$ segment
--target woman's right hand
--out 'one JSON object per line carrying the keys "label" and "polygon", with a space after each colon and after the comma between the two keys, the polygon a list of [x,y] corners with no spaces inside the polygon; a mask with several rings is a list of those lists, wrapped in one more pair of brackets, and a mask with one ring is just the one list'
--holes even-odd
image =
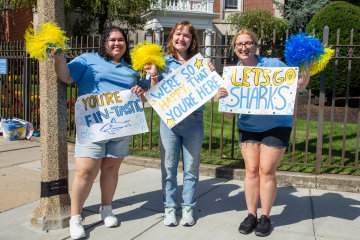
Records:
{"label": "woman's right hand", "polygon": [[64,54],[60,53],[55,53],[53,49],[51,49],[51,54],[56,61],[63,60],[64,58]]}
{"label": "woman's right hand", "polygon": [[217,95],[217,99],[221,99],[220,98],[228,96],[228,92],[227,91],[224,87],[220,87],[218,90]]}
{"label": "woman's right hand", "polygon": [[55,71],[58,78],[62,81],[66,83],[73,83],[74,81],[70,74],[70,70],[68,66],[67,65],[66,60],[64,56],[64,54],[58,53],[54,53],[54,50],[51,50],[51,53],[55,60]]}
{"label": "woman's right hand", "polygon": [[155,65],[151,63],[148,63],[144,66],[144,70],[149,74],[152,76],[154,76],[158,74],[158,73],[157,69]]}

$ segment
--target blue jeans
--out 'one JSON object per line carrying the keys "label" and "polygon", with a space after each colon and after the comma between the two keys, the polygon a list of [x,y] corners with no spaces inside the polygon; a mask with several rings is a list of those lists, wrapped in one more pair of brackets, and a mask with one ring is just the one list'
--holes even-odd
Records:
{"label": "blue jeans", "polygon": [[184,176],[182,197],[183,199],[182,207],[189,206],[193,208],[196,204],[199,178],[199,169],[201,149],[204,135],[203,118],[203,111],[195,111],[171,129],[170,130],[162,120],[160,126],[160,139],[161,159],[162,181],[163,200],[164,202],[165,208],[172,207],[177,207],[177,171],[180,155],[180,148],[182,152]]}

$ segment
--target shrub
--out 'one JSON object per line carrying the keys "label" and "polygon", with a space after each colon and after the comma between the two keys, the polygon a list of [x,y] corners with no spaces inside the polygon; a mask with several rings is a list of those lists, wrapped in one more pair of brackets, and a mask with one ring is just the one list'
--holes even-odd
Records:
{"label": "shrub", "polygon": [[265,31],[264,32],[264,43],[271,43],[272,39],[273,31],[276,30],[278,39],[281,39],[286,30],[288,26],[287,24],[287,20],[277,18],[269,11],[264,9],[260,9],[254,8],[256,9],[247,9],[243,12],[239,13],[232,13],[227,17],[226,22],[231,24],[231,31],[237,32],[242,29],[247,28],[251,30],[256,34],[259,39],[261,35],[261,30]]}
{"label": "shrub", "polygon": [[[247,9],[243,12],[239,13],[232,13],[227,17],[226,22],[231,24],[231,29],[233,32],[237,32],[242,29],[246,28],[252,30],[257,36],[260,41],[261,31],[263,29],[263,45],[271,45],[273,40],[273,34],[276,29],[276,41],[275,45],[280,45],[284,38],[286,30],[288,27],[288,21],[285,19],[276,18],[270,11],[263,9]],[[261,47],[262,56],[268,57],[271,56],[272,48],[270,47]],[[281,48],[274,48],[275,56],[280,56],[282,57],[284,49],[280,47]]]}
{"label": "shrub", "polygon": [[[337,34],[337,30],[340,29],[340,45],[350,45],[350,33],[352,28],[354,29],[353,42],[354,45],[360,45],[360,20],[360,7],[358,7],[349,3],[341,1],[336,1],[329,4],[316,14],[311,20],[305,31],[312,32],[315,28],[316,36],[321,39],[323,36],[323,30],[326,25],[329,27],[329,45],[333,45],[336,44]],[[337,94],[342,94],[346,93],[349,59],[339,59],[338,62],[337,73],[336,90]],[[353,59],[351,67],[350,90],[352,95],[359,95],[360,89],[360,80],[358,76],[360,73],[360,59]],[[327,104],[330,106],[333,89],[334,75],[335,61],[333,58],[327,66],[326,77],[326,91],[328,98]],[[320,73],[319,73],[313,77],[313,89],[315,94],[318,94],[320,89]],[[347,56],[349,51],[348,47],[340,47],[340,56]],[[353,47],[355,55],[359,56],[360,50]]]}

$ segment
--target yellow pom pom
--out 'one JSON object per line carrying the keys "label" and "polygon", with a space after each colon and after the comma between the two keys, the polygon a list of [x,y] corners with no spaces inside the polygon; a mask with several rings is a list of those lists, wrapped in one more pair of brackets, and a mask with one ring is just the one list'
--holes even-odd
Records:
{"label": "yellow pom pom", "polygon": [[45,60],[49,60],[47,52],[48,49],[52,49],[56,52],[63,53],[71,48],[67,45],[68,39],[64,34],[65,32],[61,30],[56,23],[51,22],[47,22],[41,26],[41,30],[37,31],[30,27],[25,31],[26,49],[27,53],[29,54],[31,58],[34,58],[40,61]]}
{"label": "yellow pom pom", "polygon": [[132,65],[133,69],[140,72],[140,75],[142,78],[145,74],[144,67],[147,63],[151,63],[155,65],[158,69],[158,70],[163,69],[164,65],[165,67],[165,62],[163,48],[155,43],[152,44],[146,41],[145,41],[135,46],[131,53]]}
{"label": "yellow pom pom", "polygon": [[333,57],[335,50],[329,48],[325,48],[325,52],[327,53],[321,55],[318,59],[315,60],[311,67],[310,71],[310,75],[312,76],[319,72],[323,70],[331,59]]}

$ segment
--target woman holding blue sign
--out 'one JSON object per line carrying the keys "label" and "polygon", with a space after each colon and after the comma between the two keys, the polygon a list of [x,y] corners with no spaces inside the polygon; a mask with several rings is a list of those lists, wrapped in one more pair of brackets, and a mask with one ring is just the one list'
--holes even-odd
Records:
{"label": "woman holding blue sign", "polygon": [[[177,206],[177,171],[180,155],[180,149],[182,152],[184,174],[182,198],[184,202],[182,204],[182,215],[181,224],[185,226],[190,226],[194,225],[193,210],[196,204],[199,178],[199,169],[201,150],[204,135],[203,116],[204,104],[195,111],[171,129],[161,119],[160,130],[160,141],[163,197],[164,205],[165,209],[164,224],[168,226],[173,226],[177,225],[176,215],[175,214]],[[150,86],[153,87],[168,75],[190,59],[198,53],[198,44],[195,29],[191,23],[187,21],[183,21],[176,24],[169,35],[167,47],[166,65],[163,71],[159,74],[155,65],[149,63],[143,68],[151,76]],[[208,65],[211,71],[216,70],[210,62]]]}
{"label": "woman holding blue sign", "polygon": [[[138,72],[132,69],[128,43],[126,34],[124,30],[117,27],[107,27],[101,36],[100,48],[98,53],[86,53],[79,56],[66,65],[66,58],[59,54],[54,54],[56,74],[61,81],[68,83],[76,83],[79,90],[79,96],[91,93],[97,93],[113,91],[130,90],[138,96],[142,96],[147,85],[145,81],[141,81]],[[99,212],[100,219],[104,221],[105,226],[110,227],[118,226],[118,219],[113,215],[111,204],[116,189],[118,178],[118,170],[124,158],[129,155],[129,151],[128,147],[131,136],[122,137],[86,144],[79,144],[77,140],[75,147],[75,157],[76,171],[71,190],[71,207],[70,234],[73,239],[77,239],[85,237],[85,232],[82,224],[81,213],[84,203],[88,196],[94,181],[100,169],[101,171],[100,179],[101,195],[101,206]]]}
{"label": "woman holding blue sign", "polygon": [[[254,231],[257,236],[265,236],[269,235],[271,231],[270,212],[276,197],[277,189],[275,174],[278,166],[288,146],[293,125],[293,120],[291,115],[258,115],[238,114],[239,142],[246,169],[245,186],[244,186],[246,202],[248,210],[248,215],[244,220],[239,227],[239,232],[243,234],[248,234]],[[266,58],[255,54],[258,46],[258,40],[254,32],[244,28],[235,35],[232,46],[240,60],[236,66],[263,67],[287,67],[284,63],[274,58]],[[299,76],[297,86],[298,89],[304,89],[310,80],[309,67],[304,63],[304,74]],[[222,86],[217,93],[218,98],[226,97],[229,92]],[[261,217],[257,220],[257,206],[260,197],[262,211]],[[224,112],[224,115],[230,120],[235,114]]]}

